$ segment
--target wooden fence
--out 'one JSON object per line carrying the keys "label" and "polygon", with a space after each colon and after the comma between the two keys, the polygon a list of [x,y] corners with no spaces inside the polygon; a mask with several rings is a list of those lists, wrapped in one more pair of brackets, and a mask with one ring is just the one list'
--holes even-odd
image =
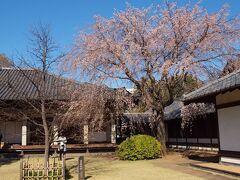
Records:
{"label": "wooden fence", "polygon": [[[28,158],[24,159],[26,158],[21,159],[20,168],[20,180],[65,180],[65,159],[64,157],[61,161],[56,157],[52,158],[50,158],[47,168],[47,170],[44,167],[44,163],[38,159],[36,158],[32,158],[30,159]],[[43,172],[45,172],[46,170],[46,173]]]}

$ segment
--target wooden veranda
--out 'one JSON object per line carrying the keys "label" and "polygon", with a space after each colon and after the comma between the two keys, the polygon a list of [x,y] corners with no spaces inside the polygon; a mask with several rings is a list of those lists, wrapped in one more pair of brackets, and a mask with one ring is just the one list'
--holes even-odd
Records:
{"label": "wooden veranda", "polygon": [[[117,146],[116,144],[108,143],[93,143],[89,144],[67,144],[67,153],[83,153],[90,152],[88,153],[95,152],[113,152],[116,150]],[[12,152],[31,153],[43,153],[44,151],[44,145],[28,145],[24,146],[20,145],[12,145],[9,147],[5,147],[7,148],[0,149],[0,152]],[[58,145],[52,145],[50,149],[50,153],[52,153],[57,152],[58,148]]]}

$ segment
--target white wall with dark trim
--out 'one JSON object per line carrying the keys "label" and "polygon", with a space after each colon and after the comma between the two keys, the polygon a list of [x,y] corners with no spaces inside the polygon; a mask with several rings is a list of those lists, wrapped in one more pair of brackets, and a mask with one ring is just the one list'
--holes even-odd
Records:
{"label": "white wall with dark trim", "polygon": [[220,149],[226,151],[240,151],[240,106],[234,106],[232,107],[218,109],[218,120],[219,126],[220,144]]}

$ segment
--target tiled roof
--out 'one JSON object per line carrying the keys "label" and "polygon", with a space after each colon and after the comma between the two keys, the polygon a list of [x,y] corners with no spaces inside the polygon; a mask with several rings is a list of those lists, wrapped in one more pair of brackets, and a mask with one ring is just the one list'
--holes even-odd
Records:
{"label": "tiled roof", "polygon": [[218,79],[214,81],[210,82],[204,86],[188,94],[184,95],[183,101],[191,101],[200,98],[208,96],[214,95],[230,90],[234,88],[239,88],[240,86],[240,70],[239,70],[230,74]]}
{"label": "tiled roof", "polygon": [[[0,100],[10,100],[35,99],[39,99],[39,93],[38,88],[42,88],[43,84],[41,80],[42,76],[42,72],[38,70],[28,69],[19,69],[5,68],[1,68],[0,71]],[[46,76],[45,91],[45,96],[47,100],[51,100],[56,99],[61,100],[70,98],[69,97],[70,93],[65,93],[68,92],[65,88],[68,86],[68,90],[72,87],[76,87],[76,85],[80,85],[74,81],[65,79],[51,74],[47,74]]]}
{"label": "tiled roof", "polygon": [[139,122],[137,121],[149,122],[150,118],[152,114],[150,113],[124,113],[123,116],[124,119],[127,120],[134,121]]}
{"label": "tiled roof", "polygon": [[[181,118],[181,109],[183,106],[183,102],[178,100],[175,100],[172,104],[164,108],[164,120],[168,120],[177,119]],[[124,113],[124,117],[131,120],[142,121],[149,121],[149,119],[152,115],[153,114],[149,111],[148,111],[144,113]]]}
{"label": "tiled roof", "polygon": [[181,117],[181,109],[183,106],[183,102],[178,100],[175,100],[172,104],[166,107],[165,106],[164,112],[165,120],[169,120],[182,118]]}

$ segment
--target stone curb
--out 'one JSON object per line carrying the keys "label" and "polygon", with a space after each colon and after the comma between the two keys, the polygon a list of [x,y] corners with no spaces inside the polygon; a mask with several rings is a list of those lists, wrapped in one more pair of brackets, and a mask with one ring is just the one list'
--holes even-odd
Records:
{"label": "stone curb", "polygon": [[232,175],[233,176],[240,177],[240,171],[239,173],[226,170],[222,170],[214,168],[204,166],[200,164],[196,164],[190,163],[190,166],[201,169],[215,172],[223,174]]}

